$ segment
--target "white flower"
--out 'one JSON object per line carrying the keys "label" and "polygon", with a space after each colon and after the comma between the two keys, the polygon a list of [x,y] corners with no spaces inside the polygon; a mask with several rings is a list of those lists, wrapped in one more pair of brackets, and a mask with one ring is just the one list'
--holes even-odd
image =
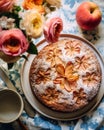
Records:
{"label": "white flower", "polygon": [[47,0],[45,1],[51,5],[55,6],[59,8],[61,5],[61,0]]}
{"label": "white flower", "polygon": [[20,28],[21,28],[26,31],[27,35],[32,36],[30,37],[36,38],[40,36],[41,36],[41,35],[43,31],[44,18],[41,14],[34,10],[29,10],[25,12],[22,19],[20,26]]}
{"label": "white flower", "polygon": [[16,19],[10,18],[5,17],[7,16],[2,16],[0,19],[0,27],[4,29],[10,29],[15,27],[15,22],[14,24],[15,20]]}

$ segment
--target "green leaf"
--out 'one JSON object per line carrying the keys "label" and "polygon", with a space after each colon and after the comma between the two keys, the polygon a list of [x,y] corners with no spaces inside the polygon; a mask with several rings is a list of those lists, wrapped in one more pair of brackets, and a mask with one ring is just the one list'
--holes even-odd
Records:
{"label": "green leaf", "polygon": [[26,60],[28,60],[28,58],[24,55],[20,56]]}
{"label": "green leaf", "polygon": [[35,43],[34,45],[32,41],[31,40],[29,47],[27,51],[29,54],[38,54],[38,51],[36,45],[35,47]]}
{"label": "green leaf", "polygon": [[18,13],[20,10],[21,12],[21,7],[16,5],[14,5],[13,10],[13,12]]}
{"label": "green leaf", "polygon": [[15,63],[9,63],[7,64],[8,68],[8,69],[12,69],[12,68],[14,64]]}

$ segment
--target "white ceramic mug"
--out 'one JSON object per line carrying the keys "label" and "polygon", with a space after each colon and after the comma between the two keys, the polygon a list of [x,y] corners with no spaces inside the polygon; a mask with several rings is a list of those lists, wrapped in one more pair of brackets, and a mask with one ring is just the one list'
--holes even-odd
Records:
{"label": "white ceramic mug", "polygon": [[14,121],[19,118],[22,113],[24,105],[23,102],[22,98],[19,93],[13,90],[9,89],[0,89],[0,122],[3,123],[10,123]]}

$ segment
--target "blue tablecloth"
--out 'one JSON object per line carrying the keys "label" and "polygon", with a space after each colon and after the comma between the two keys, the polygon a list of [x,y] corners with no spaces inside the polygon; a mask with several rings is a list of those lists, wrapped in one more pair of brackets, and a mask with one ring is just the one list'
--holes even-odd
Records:
{"label": "blue tablecloth", "polygon": [[[28,117],[28,116],[24,110],[21,116],[20,119],[24,124],[26,124],[29,129],[30,130],[37,130],[38,128],[48,130],[96,130],[96,129],[100,130],[104,130],[104,98],[103,98],[97,108],[92,112],[85,116],[80,119],[75,120],[71,121],[58,121],[51,119],[45,117],[45,118],[38,114],[33,118]],[[89,0],[98,4],[100,7],[102,14],[102,20],[99,26],[95,30],[91,31],[82,31],[78,26],[75,19],[76,10],[79,5],[86,0],[62,0],[62,7],[49,15],[49,17],[58,16],[62,18],[64,25],[64,27],[62,33],[69,33],[77,35],[83,37],[92,42],[94,45],[98,50],[104,59],[104,0]],[[20,93],[21,94],[23,93],[21,88],[20,79],[20,74],[22,63],[23,60],[20,60],[14,67],[13,69],[9,71],[9,74],[10,78]],[[34,42],[35,44],[42,39],[43,39],[43,35],[42,37],[38,39]],[[0,130],[3,128],[1,126]]]}

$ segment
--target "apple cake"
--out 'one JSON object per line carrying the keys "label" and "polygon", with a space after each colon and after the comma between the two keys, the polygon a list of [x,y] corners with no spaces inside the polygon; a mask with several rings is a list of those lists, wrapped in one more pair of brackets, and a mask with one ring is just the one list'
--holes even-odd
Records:
{"label": "apple cake", "polygon": [[84,107],[90,103],[98,93],[100,87],[101,81],[101,68],[99,62],[96,55],[92,49],[86,44],[79,40],[71,38],[70,39],[64,38],[66,39],[60,39],[58,42],[51,44],[46,45],[38,54],[33,60],[30,67],[29,74],[29,80],[32,91],[38,100],[46,106],[54,110],[62,112],[70,112],[78,110]]}

